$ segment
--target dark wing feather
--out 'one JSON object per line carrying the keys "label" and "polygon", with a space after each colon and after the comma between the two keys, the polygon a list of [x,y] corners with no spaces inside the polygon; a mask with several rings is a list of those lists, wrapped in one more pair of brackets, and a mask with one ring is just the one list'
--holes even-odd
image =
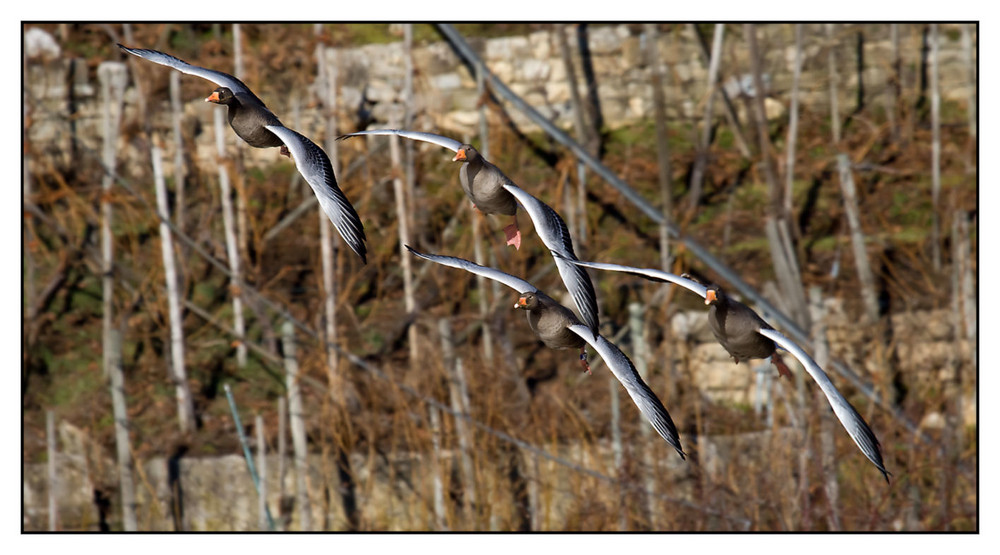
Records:
{"label": "dark wing feather", "polygon": [[297,169],[310,185],[322,208],[348,246],[366,263],[365,235],[360,217],[337,183],[331,163],[325,152],[309,139],[295,131],[279,125],[267,125],[267,129],[279,137],[289,150],[294,158]]}
{"label": "dark wing feather", "polygon": [[572,263],[576,258],[570,233],[563,219],[551,207],[512,183],[507,182],[502,186],[518,200],[534,223],[536,233],[552,254],[560,274],[583,320],[594,334],[598,333],[599,323],[596,293],[592,282],[585,269]]}
{"label": "dark wing feather", "polygon": [[655,429],[680,455],[683,460],[686,454],[682,450],[677,429],[665,407],[656,395],[643,380],[628,357],[615,345],[599,335],[593,337],[587,328],[580,324],[573,324],[568,328],[589,343],[604,360],[608,367],[626,390],[640,411]]}

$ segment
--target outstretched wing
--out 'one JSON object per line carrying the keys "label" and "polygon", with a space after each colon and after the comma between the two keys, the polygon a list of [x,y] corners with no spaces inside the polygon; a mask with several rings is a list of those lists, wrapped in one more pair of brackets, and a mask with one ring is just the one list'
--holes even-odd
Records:
{"label": "outstretched wing", "polygon": [[238,78],[220,71],[213,70],[190,64],[173,56],[155,50],[130,48],[118,43],[119,48],[128,53],[152,62],[175,69],[183,73],[196,76],[210,81],[219,86],[228,88],[234,93],[246,93],[257,98],[250,89]]}
{"label": "outstretched wing", "polygon": [[394,129],[376,129],[356,132],[339,136],[336,140],[343,140],[352,136],[371,135],[385,136],[390,135],[394,135],[409,139],[432,143],[443,147],[457,153],[462,143],[456,140],[435,134],[423,132]]}
{"label": "outstretched wing", "polygon": [[797,345],[780,333],[773,329],[761,328],[758,333],[767,337],[796,357],[824,393],[838,418],[858,447],[864,454],[883,474],[888,484],[890,474],[884,466],[879,443],[873,432],[861,416],[834,385],[828,376],[810,356]]}
{"label": "outstretched wing", "polygon": [[563,219],[549,206],[509,181],[502,186],[518,200],[532,220],[537,234],[552,254],[563,281],[572,297],[583,320],[594,334],[598,333],[599,321],[596,294],[593,284],[586,270],[572,263],[576,258],[570,233]]}
{"label": "outstretched wing", "polygon": [[706,287],[692,280],[663,271],[650,268],[639,268],[615,264],[584,261],[575,261],[570,261],[575,265],[598,269],[622,272],[641,277],[653,281],[674,283],[687,289],[697,294],[703,298],[706,297]]}
{"label": "outstretched wing", "polygon": [[503,284],[520,293],[536,292],[537,288],[528,282],[524,280],[491,267],[481,266],[465,259],[448,256],[425,254],[417,251],[408,245],[404,245],[415,256],[443,265],[464,270],[493,280]]}
{"label": "outstretched wing", "polygon": [[581,324],[572,324],[568,328],[589,343],[598,353],[628,393],[640,411],[644,415],[654,428],[680,455],[683,460],[686,454],[682,450],[677,430],[669,414],[659,399],[643,380],[628,357],[616,346],[600,335],[592,336],[589,329]]}
{"label": "outstretched wing", "polygon": [[353,206],[339,187],[330,161],[325,152],[309,139],[295,131],[279,125],[267,125],[266,128],[280,138],[293,156],[297,169],[311,187],[321,207],[349,247],[366,263],[366,239],[361,220]]}

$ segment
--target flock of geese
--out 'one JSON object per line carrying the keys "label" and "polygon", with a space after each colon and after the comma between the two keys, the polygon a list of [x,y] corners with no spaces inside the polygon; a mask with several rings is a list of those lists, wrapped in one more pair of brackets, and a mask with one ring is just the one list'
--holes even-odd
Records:
{"label": "flock of geese", "polygon": [[[579,349],[581,365],[590,372],[585,350],[588,343],[602,358],[654,429],[675,449],[681,458],[685,458],[677,429],[664,405],[639,375],[630,359],[615,345],[600,335],[596,293],[586,268],[622,272],[653,281],[676,284],[702,297],[708,308],[708,322],[715,337],[738,364],[741,360],[770,358],[782,375],[791,375],[777,353],[778,346],[794,355],[824,393],[837,417],[860,450],[888,481],[891,474],[885,469],[878,440],[866,422],[807,353],[760,318],[751,308],[732,298],[716,285],[703,285],[689,278],[657,270],[578,260],[566,223],[552,208],[518,186],[470,145],[439,135],[415,131],[380,129],[347,134],[338,139],[364,135],[394,135],[408,139],[432,143],[455,152],[453,161],[462,162],[459,171],[460,184],[476,210],[485,215],[496,214],[513,218],[505,230],[507,244],[519,249],[522,241],[516,218],[519,205],[533,221],[535,232],[549,251],[580,316],[527,281],[495,268],[482,266],[461,258],[423,253],[406,246],[413,256],[482,276],[512,288],[519,296],[513,308],[525,310],[530,328],[547,347],[554,349]],[[226,73],[193,65],[156,50],[130,48],[117,44],[124,52],[213,82],[219,87],[205,100],[228,106],[228,121],[237,135],[251,146],[259,148],[279,147],[281,154],[291,157],[301,175],[308,182],[324,211],[348,246],[366,263],[366,239],[360,217],[338,185],[329,158],[323,150],[304,135],[286,127],[242,81]]]}

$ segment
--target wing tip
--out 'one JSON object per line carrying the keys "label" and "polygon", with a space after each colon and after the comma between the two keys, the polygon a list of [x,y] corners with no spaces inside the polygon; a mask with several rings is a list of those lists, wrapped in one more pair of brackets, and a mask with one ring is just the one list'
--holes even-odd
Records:
{"label": "wing tip", "polygon": [[340,233],[344,240],[348,245],[361,259],[365,266],[367,263],[367,248],[365,244],[366,238],[362,227],[359,220],[358,232],[356,237],[349,238],[342,233]]}
{"label": "wing tip", "polygon": [[875,440],[873,453],[863,450],[863,453],[876,468],[882,473],[887,485],[891,485],[890,477],[893,474],[886,469],[882,458],[877,439],[874,438],[874,433],[871,437]]}
{"label": "wing tip", "polygon": [[[681,459],[686,461],[687,456],[682,447],[679,434],[676,429],[665,408],[664,411],[667,421],[659,426],[654,425],[655,429],[668,444],[676,450]],[[660,429],[661,425],[665,429]]]}
{"label": "wing tip", "polygon": [[348,246],[361,258],[363,265],[367,265],[367,250],[363,242],[356,245],[351,242],[348,242]]}

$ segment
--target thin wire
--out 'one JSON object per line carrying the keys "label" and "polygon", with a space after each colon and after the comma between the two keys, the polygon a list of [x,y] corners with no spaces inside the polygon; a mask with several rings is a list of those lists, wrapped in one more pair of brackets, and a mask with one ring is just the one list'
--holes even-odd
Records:
{"label": "thin wire", "polygon": [[[244,452],[245,459],[257,494],[260,495],[260,480],[252,457],[247,439],[244,432],[238,409],[233,396],[230,385],[226,383],[224,388],[233,416],[238,438]],[[272,532],[276,529],[269,507],[265,504],[265,512],[269,527]]]}

